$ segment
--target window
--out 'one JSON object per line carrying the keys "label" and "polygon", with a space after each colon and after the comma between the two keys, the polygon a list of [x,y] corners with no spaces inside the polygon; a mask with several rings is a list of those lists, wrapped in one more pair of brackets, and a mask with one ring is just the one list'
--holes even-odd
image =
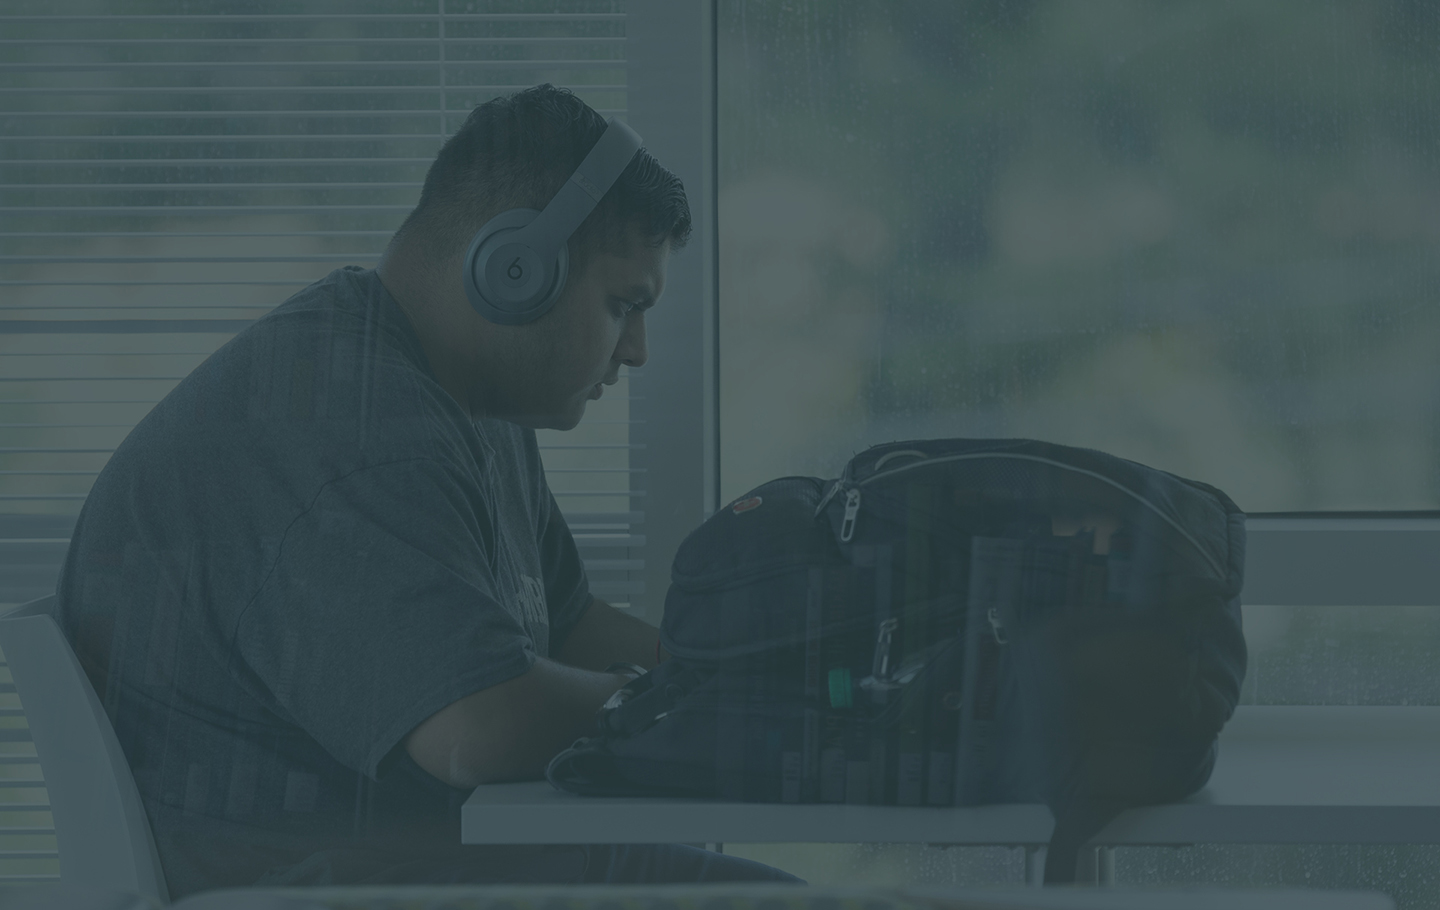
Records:
{"label": "window", "polygon": [[[785,473],[833,476],[853,451],[878,442],[930,436],[1031,437],[1101,449],[1218,485],[1252,514],[1245,614],[1252,659],[1245,700],[1271,704],[1440,704],[1432,679],[1440,653],[1440,585],[1431,570],[1436,539],[1440,309],[1436,307],[1440,159],[1437,155],[1440,20],[1429,4],[934,2],[832,4],[808,0],[718,0],[721,500]],[[1434,849],[1265,848],[1257,852],[1217,847],[1182,851],[1118,851],[1121,881],[1255,881],[1380,887],[1421,907]],[[1019,871],[1002,853],[948,853],[860,849],[842,867],[864,880],[1014,881]],[[1386,863],[1384,880],[1357,870]]]}
{"label": "window", "polygon": [[1219,485],[1249,511],[1439,509],[1435,290],[1440,161],[1436,154],[1437,22],[1425,4],[1253,4],[827,3],[720,0],[720,119],[723,475],[727,498],[766,478],[797,470],[831,474],[854,447],[913,435],[1028,436],[1103,449]]}
{"label": "window", "polygon": [[[603,115],[627,115],[626,17],[624,3],[581,0],[523,3],[386,0],[362,2],[156,4],[120,1],[98,4],[8,3],[0,32],[0,391],[0,539],[0,603],[22,602],[51,592],[73,521],[95,475],[130,428],[178,381],[228,338],[300,288],[345,264],[371,266],[412,205],[434,153],[474,106],[507,91],[546,81],[572,88]],[[634,389],[623,371],[622,383],[593,408],[579,431],[540,434],[550,482],[585,555],[596,595],[624,606],[644,591],[643,467],[631,463]]]}

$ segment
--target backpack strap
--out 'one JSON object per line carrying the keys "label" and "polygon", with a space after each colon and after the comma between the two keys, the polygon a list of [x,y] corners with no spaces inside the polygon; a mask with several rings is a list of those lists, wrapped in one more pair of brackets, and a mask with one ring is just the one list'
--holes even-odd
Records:
{"label": "backpack strap", "polygon": [[1082,795],[1067,799],[1051,807],[1055,818],[1055,825],[1047,849],[1043,880],[1046,885],[1075,883],[1079,851],[1112,820],[1131,805],[1124,802]]}
{"label": "backpack strap", "polygon": [[1074,882],[1079,850],[1125,810],[1139,806],[1179,801],[1201,790],[1210,778],[1219,749],[1213,736],[1147,745],[1148,761],[1125,761],[1124,749],[1107,751],[1093,747],[1071,767],[1059,792],[1048,801],[1056,820],[1047,852],[1044,883]]}

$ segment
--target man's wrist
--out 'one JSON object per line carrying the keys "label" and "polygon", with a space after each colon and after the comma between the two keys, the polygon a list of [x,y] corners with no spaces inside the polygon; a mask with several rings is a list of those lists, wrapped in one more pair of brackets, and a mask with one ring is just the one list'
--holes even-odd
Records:
{"label": "man's wrist", "polygon": [[627,682],[631,680],[636,679],[648,672],[645,668],[635,663],[623,662],[612,663],[604,672],[614,675],[620,675],[625,677]]}

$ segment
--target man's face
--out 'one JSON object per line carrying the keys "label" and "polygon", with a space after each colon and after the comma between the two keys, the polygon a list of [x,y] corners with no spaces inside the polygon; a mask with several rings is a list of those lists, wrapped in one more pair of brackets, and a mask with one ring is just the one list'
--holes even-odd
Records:
{"label": "man's face", "polygon": [[501,394],[490,397],[495,415],[526,427],[569,430],[578,424],[589,401],[600,397],[604,386],[616,383],[621,365],[640,367],[646,362],[645,313],[663,293],[669,243],[650,248],[637,228],[629,228],[620,243],[608,244],[592,253],[581,271],[572,271],[563,293],[549,312],[535,322],[503,333],[494,361],[505,366],[499,374],[487,370],[487,385]]}

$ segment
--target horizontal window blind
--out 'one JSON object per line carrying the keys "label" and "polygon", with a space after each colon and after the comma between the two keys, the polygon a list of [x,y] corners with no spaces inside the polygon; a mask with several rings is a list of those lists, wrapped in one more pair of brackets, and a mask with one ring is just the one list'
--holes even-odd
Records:
{"label": "horizontal window blind", "polygon": [[[625,12],[622,0],[351,0],[168,3],[19,1],[0,13],[0,364],[0,603],[22,602],[51,592],[77,513],[96,474],[135,422],[212,351],[290,294],[343,264],[371,266],[416,200],[426,169],[442,142],[479,102],[543,81],[568,87],[606,117],[626,110]],[[584,556],[596,595],[623,606],[642,591],[644,470],[632,466],[631,403],[641,382],[625,375],[573,432],[540,434],[549,479]]]}

